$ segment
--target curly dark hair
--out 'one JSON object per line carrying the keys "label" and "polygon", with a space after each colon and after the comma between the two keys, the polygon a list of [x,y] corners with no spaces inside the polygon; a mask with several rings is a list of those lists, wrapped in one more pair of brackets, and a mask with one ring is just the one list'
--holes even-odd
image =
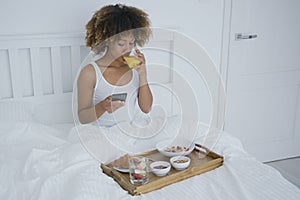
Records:
{"label": "curly dark hair", "polygon": [[95,12],[93,16],[86,26],[86,46],[91,47],[91,49],[97,53],[105,51],[105,41],[110,38],[119,39],[120,35],[124,34],[128,34],[128,31],[134,35],[136,44],[142,46],[148,41],[151,34],[150,21],[147,13],[137,8],[120,4],[114,5],[108,5],[103,7],[99,10]]}

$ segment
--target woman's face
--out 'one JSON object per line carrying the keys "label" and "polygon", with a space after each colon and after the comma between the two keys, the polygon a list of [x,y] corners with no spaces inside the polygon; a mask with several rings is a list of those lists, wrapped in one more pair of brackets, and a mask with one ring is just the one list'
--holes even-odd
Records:
{"label": "woman's face", "polygon": [[125,55],[129,55],[130,51],[134,48],[135,44],[135,39],[133,35],[131,34],[127,34],[129,35],[125,35],[121,36],[117,39],[110,41],[108,45],[108,53],[115,59],[121,58],[120,57]]}

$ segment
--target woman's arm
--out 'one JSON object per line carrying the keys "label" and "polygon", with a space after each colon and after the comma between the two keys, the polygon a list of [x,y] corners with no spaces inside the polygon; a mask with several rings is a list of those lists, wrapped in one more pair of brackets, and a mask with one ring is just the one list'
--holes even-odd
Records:
{"label": "woman's arm", "polygon": [[135,67],[139,74],[139,83],[138,102],[139,106],[144,113],[149,113],[151,109],[153,101],[153,96],[148,84],[147,77],[146,64],[144,56],[137,48],[136,51],[136,56],[141,62],[141,64]]}
{"label": "woman's arm", "polygon": [[82,69],[78,78],[77,87],[78,97],[77,95],[78,101],[78,113],[79,121],[84,124],[87,123],[93,122],[105,112],[106,111],[101,108],[101,106],[93,106],[92,97],[93,97],[93,93],[96,82],[96,74],[94,69],[93,66],[89,65]]}
{"label": "woman's arm", "polygon": [[151,109],[153,101],[152,93],[149,87],[146,77],[141,77],[140,75],[140,83],[138,97],[138,103],[141,109],[144,113],[149,113]]}

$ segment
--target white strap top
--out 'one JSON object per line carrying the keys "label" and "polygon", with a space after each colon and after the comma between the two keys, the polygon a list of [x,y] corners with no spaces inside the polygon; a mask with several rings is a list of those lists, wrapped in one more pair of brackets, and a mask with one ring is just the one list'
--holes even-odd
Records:
{"label": "white strap top", "polygon": [[135,114],[137,110],[138,105],[137,104],[137,99],[139,84],[139,79],[138,74],[136,70],[132,70],[133,75],[131,81],[125,85],[119,86],[113,85],[108,82],[103,76],[100,69],[96,63],[93,62],[89,64],[92,64],[95,70],[96,74],[96,84],[94,90],[93,100],[93,104],[95,105],[109,96],[113,94],[120,93],[127,93],[127,97],[124,106],[118,109],[114,112],[110,114],[110,113],[106,112],[96,120],[98,126],[111,126],[117,123],[122,121],[126,121],[130,122]]}

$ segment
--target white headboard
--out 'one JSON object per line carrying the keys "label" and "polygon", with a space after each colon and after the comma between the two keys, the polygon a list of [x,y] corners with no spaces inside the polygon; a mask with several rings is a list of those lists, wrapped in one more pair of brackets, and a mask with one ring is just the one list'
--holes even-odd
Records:
{"label": "white headboard", "polygon": [[77,34],[66,34],[44,35],[4,36],[0,37],[0,48],[1,82],[0,95],[1,99],[13,98],[38,97],[52,95],[61,95],[67,93],[72,92],[72,82],[76,74],[82,60],[86,55],[88,51],[84,46],[84,35],[79,33]]}
{"label": "white headboard", "polygon": [[[34,112],[35,118],[42,122],[48,123],[73,122],[72,111],[72,95],[73,83],[81,63],[87,55],[89,51],[84,44],[84,33],[69,33],[67,34],[51,34],[29,35],[18,35],[0,36],[0,103],[4,102],[21,101],[30,102],[35,104]],[[166,34],[161,34],[159,39],[152,38],[149,44],[141,50],[145,52],[151,68],[149,75],[149,81],[165,85],[170,88],[172,84],[173,51],[174,43],[172,34],[166,31]],[[154,96],[157,101],[166,105],[168,112],[173,112],[171,93],[162,95],[161,91],[161,86],[154,86]],[[161,65],[169,66],[166,68],[162,69]],[[161,52],[156,51],[161,48]]]}
{"label": "white headboard", "polygon": [[72,121],[72,111],[71,106],[73,82],[81,62],[87,54],[88,50],[84,45],[84,34],[80,33],[74,33],[70,34],[52,34],[30,35],[22,35],[0,36],[0,96],[1,102],[14,101],[24,101],[36,104],[34,111],[37,119],[47,122],[52,119],[55,122],[60,121],[64,122],[68,121]]}

